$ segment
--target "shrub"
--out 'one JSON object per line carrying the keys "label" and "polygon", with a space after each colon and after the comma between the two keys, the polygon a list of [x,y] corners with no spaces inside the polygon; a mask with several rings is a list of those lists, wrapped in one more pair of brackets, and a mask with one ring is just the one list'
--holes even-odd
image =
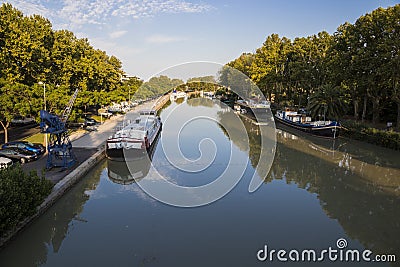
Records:
{"label": "shrub", "polygon": [[400,133],[392,131],[381,130],[369,127],[361,123],[349,121],[341,123],[347,129],[343,132],[343,136],[345,136],[354,139],[363,141],[384,147],[393,149],[400,150]]}
{"label": "shrub", "polygon": [[0,170],[0,236],[16,227],[19,222],[31,215],[35,214],[37,208],[50,193],[53,187],[52,183],[43,177],[39,177],[36,172],[25,173],[19,164],[15,165],[15,166],[5,169]]}

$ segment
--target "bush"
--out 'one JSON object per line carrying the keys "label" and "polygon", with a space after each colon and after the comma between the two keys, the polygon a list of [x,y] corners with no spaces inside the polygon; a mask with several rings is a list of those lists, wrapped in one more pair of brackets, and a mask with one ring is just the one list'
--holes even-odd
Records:
{"label": "bush", "polygon": [[400,150],[400,133],[392,131],[381,130],[369,127],[361,123],[356,122],[346,121],[341,124],[347,129],[343,132],[343,136],[345,136],[354,139],[363,141],[380,146],[397,150]]}
{"label": "bush", "polygon": [[25,173],[19,164],[15,165],[15,166],[5,169],[0,170],[0,231],[1,235],[14,228],[18,225],[19,222],[36,213],[37,208],[50,193],[53,187],[52,183],[43,177],[39,177],[36,172]]}

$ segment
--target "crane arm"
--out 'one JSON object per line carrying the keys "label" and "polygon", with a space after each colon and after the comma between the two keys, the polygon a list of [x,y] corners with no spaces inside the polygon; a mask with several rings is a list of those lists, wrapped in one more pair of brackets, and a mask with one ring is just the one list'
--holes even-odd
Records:
{"label": "crane arm", "polygon": [[61,121],[65,123],[66,123],[71,113],[73,105],[76,99],[79,89],[76,89],[74,93],[70,99],[68,104],[64,110],[61,116]]}

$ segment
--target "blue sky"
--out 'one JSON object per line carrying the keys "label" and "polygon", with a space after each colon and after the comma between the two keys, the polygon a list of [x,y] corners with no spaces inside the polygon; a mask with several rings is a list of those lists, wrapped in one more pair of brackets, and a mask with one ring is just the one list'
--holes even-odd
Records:
{"label": "blue sky", "polygon": [[317,33],[324,30],[333,33],[339,25],[347,21],[353,23],[358,17],[379,7],[392,6],[400,2],[391,0],[281,0],[215,1],[205,0],[201,1],[183,0],[149,0],[145,1],[129,0],[10,0],[5,2],[10,3],[28,15],[35,13],[50,19],[54,29],[67,29],[72,31],[79,37],[86,37],[94,47],[105,51],[110,55],[115,55],[122,61],[124,71],[129,75],[135,75],[146,80],[155,74],[171,66],[186,62],[199,61],[209,61],[224,64],[236,58],[243,52],[253,52],[262,45],[268,35],[275,33],[292,39]]}

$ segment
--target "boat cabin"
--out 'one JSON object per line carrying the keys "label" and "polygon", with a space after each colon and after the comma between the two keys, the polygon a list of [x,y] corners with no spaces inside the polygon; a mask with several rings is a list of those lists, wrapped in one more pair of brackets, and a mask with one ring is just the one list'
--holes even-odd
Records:
{"label": "boat cabin", "polygon": [[297,123],[307,124],[311,123],[312,120],[310,116],[308,116],[305,114],[299,114],[298,112],[287,109],[284,111],[277,111],[277,116],[282,119]]}

